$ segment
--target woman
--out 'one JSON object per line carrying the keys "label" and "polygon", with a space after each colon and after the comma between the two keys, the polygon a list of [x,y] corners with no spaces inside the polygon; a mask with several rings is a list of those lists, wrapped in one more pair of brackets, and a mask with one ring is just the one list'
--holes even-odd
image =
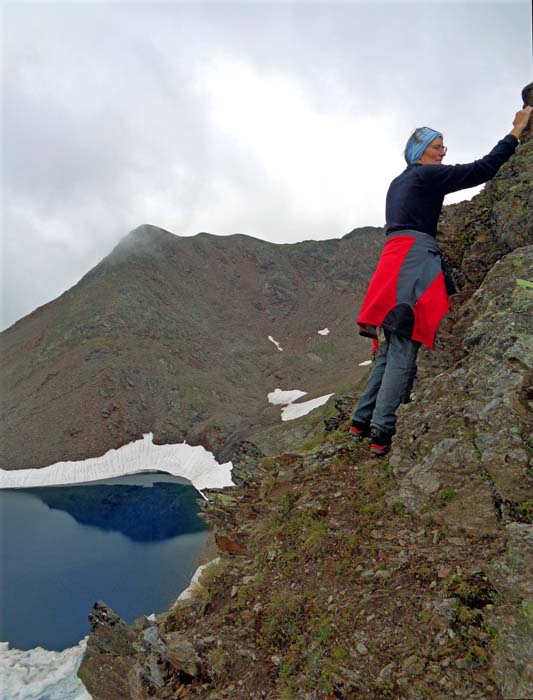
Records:
{"label": "woman", "polygon": [[386,201],[386,243],[366,294],[358,319],[361,334],[375,339],[380,328],[384,334],[369,379],[352,416],[350,432],[356,439],[371,435],[371,451],[378,456],[388,453],[396,424],[396,411],[399,405],[408,401],[416,370],[416,356],[421,343],[433,349],[436,328],[449,308],[448,294],[454,292],[450,277],[445,273],[436,239],[437,225],[445,194],[479,185],[493,178],[502,164],[510,158],[517,146],[519,137],[528,122],[533,107],[527,107],[516,113],[511,131],[483,158],[472,163],[450,166],[441,164],[446,152],[441,133],[427,127],[417,128],[409,139],[404,154],[408,167],[390,184]]}

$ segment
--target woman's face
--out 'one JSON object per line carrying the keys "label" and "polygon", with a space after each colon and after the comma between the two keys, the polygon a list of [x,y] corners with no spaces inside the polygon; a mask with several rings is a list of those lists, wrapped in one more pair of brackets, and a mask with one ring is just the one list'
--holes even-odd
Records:
{"label": "woman's face", "polygon": [[418,162],[422,164],[440,164],[447,150],[444,146],[442,137],[437,137],[428,145]]}

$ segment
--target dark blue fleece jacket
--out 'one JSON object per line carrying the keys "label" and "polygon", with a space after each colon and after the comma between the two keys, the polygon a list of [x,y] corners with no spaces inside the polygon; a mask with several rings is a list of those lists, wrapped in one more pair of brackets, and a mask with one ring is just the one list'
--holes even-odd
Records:
{"label": "dark blue fleece jacket", "polygon": [[469,164],[447,165],[438,164],[424,165],[417,163],[409,165],[402,173],[391,182],[386,199],[386,234],[406,230],[414,230],[427,233],[435,237],[437,232],[437,224],[441,211],[445,194],[479,185],[493,178],[503,163],[507,161],[514,152],[519,140],[509,133],[486,156]]}

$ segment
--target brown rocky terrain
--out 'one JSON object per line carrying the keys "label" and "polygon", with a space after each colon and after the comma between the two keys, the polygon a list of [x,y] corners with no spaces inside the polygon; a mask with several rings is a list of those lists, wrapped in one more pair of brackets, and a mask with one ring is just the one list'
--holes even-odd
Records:
{"label": "brown rocky terrain", "polygon": [[271,458],[250,457],[239,487],[211,492],[203,515],[213,526],[221,557],[207,569],[195,593],[153,621],[142,618],[128,628],[101,602],[92,611],[88,651],[78,673],[95,700],[164,698],[306,700],[525,700],[533,697],[533,477],[531,466],[533,346],[533,215],[532,211],[533,139],[529,135],[493,181],[470,202],[446,207],[440,225],[442,244],[452,262],[459,291],[441,332],[436,353],[422,352],[413,401],[400,409],[397,438],[389,455],[381,460],[370,456],[367,443],[352,443],[347,433],[348,417],[359,386],[322,409],[323,424],[306,427],[314,434]]}
{"label": "brown rocky terrain", "polygon": [[[337,240],[278,245],[241,235],[219,237],[203,233],[186,239],[152,226],[141,226],[121,241],[115,250],[70,290],[13,325],[0,336],[0,381],[2,388],[0,415],[0,467],[6,469],[41,467],[59,461],[83,459],[98,456],[153,431],[155,442],[201,444],[227,460],[243,436],[251,435],[264,452],[270,450],[269,437],[262,438],[260,429],[280,424],[280,408],[268,404],[267,394],[276,388],[305,390],[311,398],[341,390],[364,372],[357,364],[369,356],[369,344],[357,334],[355,318],[365,287],[383,243],[383,230],[370,227],[356,230]],[[283,352],[267,339],[269,335],[280,343]],[[328,326],[330,335],[320,336],[318,332]]]}

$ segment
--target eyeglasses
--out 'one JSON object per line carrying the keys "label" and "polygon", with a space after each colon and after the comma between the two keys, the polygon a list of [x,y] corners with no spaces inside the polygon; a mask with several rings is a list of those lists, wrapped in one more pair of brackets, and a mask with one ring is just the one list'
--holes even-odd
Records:
{"label": "eyeglasses", "polygon": [[447,152],[447,147],[442,145],[435,145],[430,147],[436,151],[442,151],[442,152],[444,156]]}

